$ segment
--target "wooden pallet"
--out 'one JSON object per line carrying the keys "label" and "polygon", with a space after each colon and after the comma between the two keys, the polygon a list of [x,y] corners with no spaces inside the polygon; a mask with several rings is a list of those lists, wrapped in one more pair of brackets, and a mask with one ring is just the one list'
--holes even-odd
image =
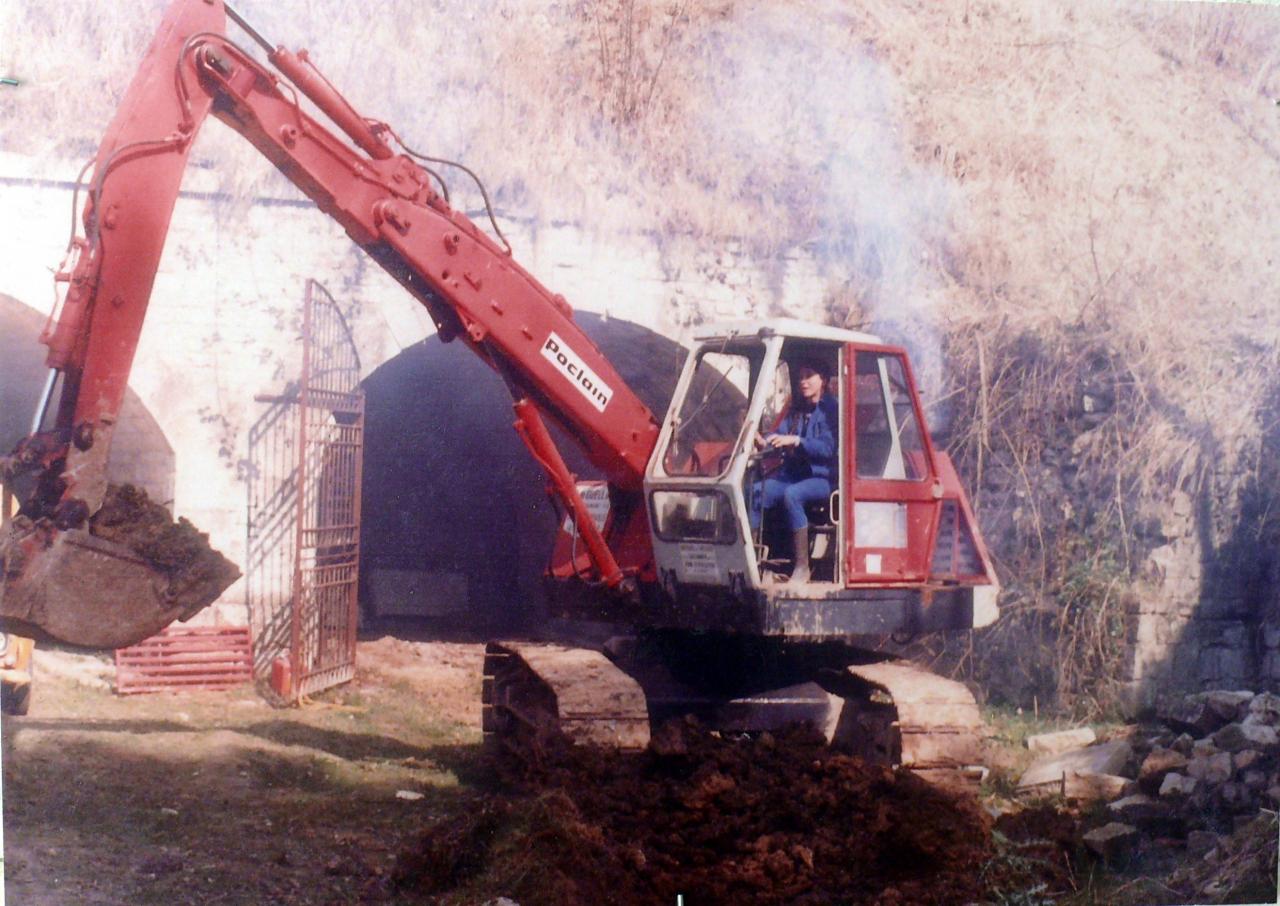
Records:
{"label": "wooden pallet", "polygon": [[196,627],[170,627],[131,647],[116,650],[116,692],[121,695],[167,691],[206,689],[226,689],[253,681],[253,662],[250,632],[248,626]]}

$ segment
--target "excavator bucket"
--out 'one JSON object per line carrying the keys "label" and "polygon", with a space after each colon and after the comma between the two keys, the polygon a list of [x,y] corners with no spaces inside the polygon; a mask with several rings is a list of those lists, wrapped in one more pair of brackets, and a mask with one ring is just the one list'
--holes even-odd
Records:
{"label": "excavator bucket", "polygon": [[15,519],[0,538],[0,630],[43,640],[54,640],[81,647],[105,649],[125,647],[153,635],[173,621],[187,619],[214,600],[241,575],[237,567],[207,545],[207,539],[184,520],[174,523],[163,508],[149,502],[141,493],[127,487],[109,492],[108,501],[86,529],[57,530],[49,520]]}

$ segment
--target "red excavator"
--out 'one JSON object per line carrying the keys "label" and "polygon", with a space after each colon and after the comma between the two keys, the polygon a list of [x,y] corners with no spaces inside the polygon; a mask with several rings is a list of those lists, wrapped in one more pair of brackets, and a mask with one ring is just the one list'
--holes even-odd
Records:
{"label": "red excavator", "polygon": [[[667,416],[659,423],[574,321],[571,307],[517,264],[489,209],[493,238],[450,204],[445,182],[390,126],[359,114],[301,52],[272,46],[221,0],[179,0],[171,5],[99,149],[83,199],[83,236],[74,237],[58,280],[67,284],[56,322],[45,336],[50,377],[31,434],[2,465],[7,482],[23,488],[21,513],[3,540],[0,629],[82,645],[113,647],[135,642],[213,601],[229,582],[185,582],[93,526],[107,490],[107,456],[179,185],[197,132],[210,113],[244,136],[428,310],[442,341],[463,341],[499,374],[514,397],[515,428],[549,478],[549,491],[565,516],[546,576],[555,615],[620,624],[631,631],[596,649],[539,643],[491,642],[485,660],[484,729],[494,746],[528,747],[548,733],[624,749],[644,746],[657,720],[690,713],[727,732],[754,732],[805,719],[862,755],[950,775],[975,762],[980,721],[972,695],[960,684],[869,650],[876,639],[984,626],[997,618],[995,575],[953,465],[931,442],[905,351],[866,334],[784,320],[709,325],[697,331]],[[801,405],[800,389],[825,399],[827,490],[782,526],[766,490],[802,451],[799,428],[778,434]],[[579,445],[604,479],[579,483],[561,458],[547,423]],[[230,17],[271,66],[226,35]],[[299,97],[308,98],[332,126],[305,112]]]}

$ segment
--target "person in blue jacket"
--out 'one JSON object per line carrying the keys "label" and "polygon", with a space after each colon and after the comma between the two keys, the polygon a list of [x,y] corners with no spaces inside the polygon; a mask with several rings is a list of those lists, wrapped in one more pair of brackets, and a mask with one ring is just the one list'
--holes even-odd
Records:
{"label": "person in blue jacket", "polygon": [[[837,463],[838,403],[832,396],[825,394],[826,368],[820,361],[803,361],[796,366],[795,392],[786,414],[773,432],[759,442],[763,449],[781,452],[784,458],[780,467],[757,486],[757,500],[762,511],[781,509],[793,540],[795,561],[790,581],[794,583],[810,581],[808,521],[804,508],[807,503],[826,501],[832,492],[831,479]],[[758,511],[752,514],[758,524]]]}

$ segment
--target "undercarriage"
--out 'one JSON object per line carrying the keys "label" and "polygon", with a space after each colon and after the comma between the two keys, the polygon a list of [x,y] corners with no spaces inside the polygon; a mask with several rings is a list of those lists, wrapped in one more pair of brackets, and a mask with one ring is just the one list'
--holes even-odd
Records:
{"label": "undercarriage", "polygon": [[832,746],[873,763],[906,768],[928,780],[951,786],[972,786],[981,773],[981,718],[974,698],[965,686],[906,662],[834,644],[806,644],[740,636],[665,632],[611,640],[602,650],[529,642],[491,642],[486,649],[483,698],[485,743],[495,752],[529,759],[558,741],[638,752],[649,744],[651,734],[669,720],[691,715],[719,734],[756,734],[806,722],[821,732]]}

